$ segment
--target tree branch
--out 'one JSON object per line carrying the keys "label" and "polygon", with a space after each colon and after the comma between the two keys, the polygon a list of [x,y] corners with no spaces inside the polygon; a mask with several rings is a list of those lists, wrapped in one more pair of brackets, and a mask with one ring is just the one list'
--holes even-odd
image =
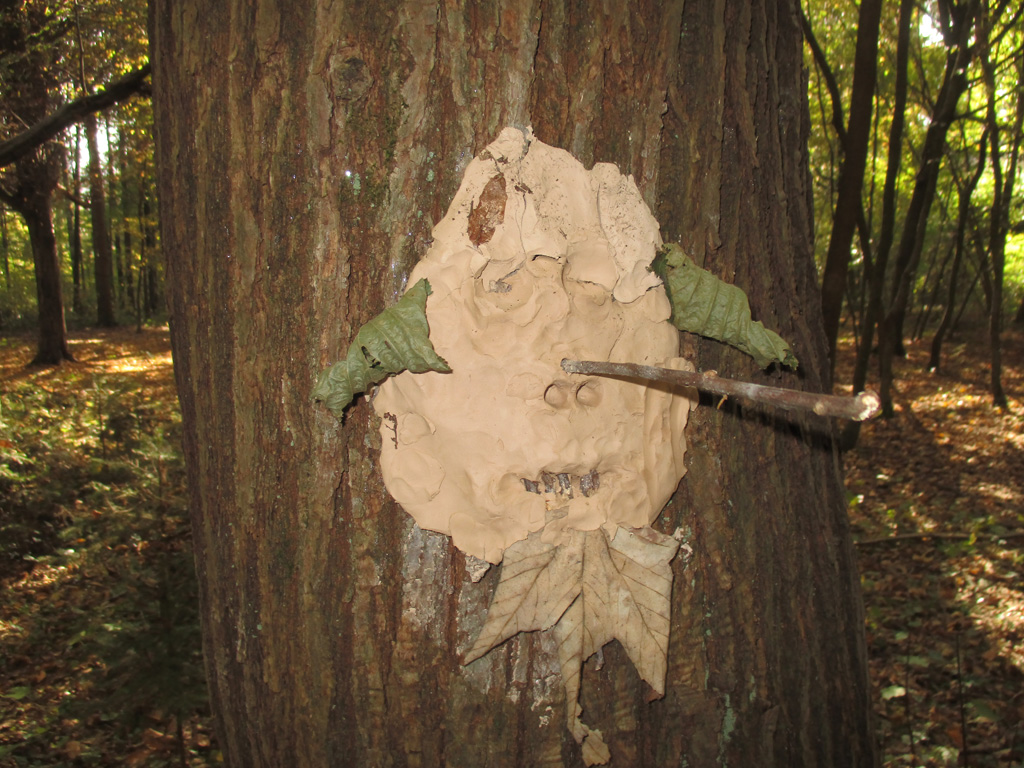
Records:
{"label": "tree branch", "polygon": [[12,138],[0,143],[0,168],[11,164],[52,138],[65,128],[89,114],[100,111],[143,91],[145,79],[149,76],[152,67],[148,63],[139,69],[112,83],[103,91],[81,97],[70,102],[28,129]]}
{"label": "tree branch", "polygon": [[800,20],[805,39],[811,49],[813,58],[820,71],[832,102],[832,122],[842,149],[845,154],[847,141],[846,123],[843,115],[841,94],[835,76],[820,45],[815,36],[809,20],[801,4],[800,11]]}
{"label": "tree branch", "polygon": [[785,410],[812,412],[818,415],[860,421],[870,418],[878,412],[880,401],[875,392],[865,391],[853,397],[819,394],[766,386],[719,377],[712,373],[700,373],[624,363],[611,363],[563,359],[561,365],[567,373],[602,375],[662,382],[678,386],[693,387],[701,391],[748,401]]}

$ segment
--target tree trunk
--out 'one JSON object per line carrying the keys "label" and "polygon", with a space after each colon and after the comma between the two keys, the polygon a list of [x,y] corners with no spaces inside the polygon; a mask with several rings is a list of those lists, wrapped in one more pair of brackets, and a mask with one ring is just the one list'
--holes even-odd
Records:
{"label": "tree trunk", "polygon": [[4,276],[4,283],[7,290],[11,290],[11,282],[9,258],[9,240],[7,214],[7,208],[0,204],[0,251],[2,251],[2,268]]}
{"label": "tree trunk", "polygon": [[[53,227],[51,196],[59,181],[63,148],[50,144],[27,150],[22,147],[13,163],[9,157],[0,189],[0,200],[24,217],[28,230],[34,261],[38,307],[39,341],[36,355],[31,364],[59,364],[65,359],[72,359],[67,344],[60,269]],[[51,48],[40,44],[36,37],[52,23],[50,8],[44,4],[7,3],[0,10],[0,49],[19,65],[5,70],[5,108],[23,124],[36,125],[50,112],[51,103],[57,98],[58,90],[53,74],[55,70],[48,58]]]}
{"label": "tree trunk", "polygon": [[[908,86],[908,71],[911,23],[914,17],[914,0],[900,0],[892,114],[888,143],[886,174],[884,182],[879,242],[872,266],[865,263],[865,278],[867,282],[867,304],[863,315],[856,353],[852,383],[854,393],[862,392],[866,386],[876,326],[883,313],[883,299],[889,259],[895,235],[897,188],[903,148],[903,136]],[[860,434],[860,422],[851,421],[842,428],[841,448],[848,451],[855,446]]]}
{"label": "tree trunk", "polygon": [[156,225],[153,220],[153,213],[149,191],[149,184],[143,184],[142,227],[142,238],[141,245],[144,250],[142,260],[145,265],[145,271],[147,283],[145,310],[147,319],[153,317],[161,308],[161,281],[157,266],[159,259],[157,252],[157,232]]}
{"label": "tree trunk", "polygon": [[[1003,321],[1003,288],[1006,256],[1005,249],[1010,223],[1010,215],[1020,150],[1022,129],[1024,125],[1024,95],[1017,91],[1014,107],[1014,119],[1008,135],[1003,132],[997,115],[995,67],[991,60],[989,45],[991,40],[993,19],[986,3],[979,26],[979,55],[984,75],[987,101],[986,123],[991,145],[991,165],[993,173],[993,195],[989,215],[989,233],[988,254],[992,277],[992,299],[990,303],[989,325],[990,347],[990,389],[994,407],[1005,409],[1010,405],[1002,384],[1002,360],[1001,337]],[[1002,141],[1007,141],[1009,151],[1005,180],[1003,176]],[[1016,65],[1017,73],[1024,71],[1024,58],[1018,50]]]}
{"label": "tree trunk", "polygon": [[81,165],[79,157],[80,139],[80,129],[76,125],[76,130],[74,148],[73,179],[73,188],[76,200],[70,200],[68,214],[69,221],[68,228],[68,237],[72,271],[72,312],[79,317],[83,312],[82,296],[83,292],[83,252],[81,236],[81,222],[80,207],[77,201],[81,185]]}
{"label": "tree trunk", "polygon": [[853,82],[850,99],[850,118],[845,142],[832,228],[822,279],[821,298],[825,330],[833,371],[835,363],[835,353],[850,260],[850,247],[859,216],[863,211],[861,195],[871,129],[872,108],[876,82],[878,37],[882,0],[862,0],[859,12]]}
{"label": "tree trunk", "polygon": [[30,195],[21,211],[28,229],[34,263],[37,293],[39,333],[37,352],[31,365],[58,365],[64,360],[73,359],[67,346],[60,269],[53,226],[49,193]]}
{"label": "tree trunk", "polygon": [[43,157],[29,156],[16,162],[13,175],[18,185],[13,192],[4,191],[2,201],[19,213],[25,221],[33,257],[37,296],[37,306],[39,331],[37,353],[29,365],[59,365],[64,359],[73,360],[67,345],[61,274],[52,217],[51,195],[59,177],[57,155],[50,154]]}
{"label": "tree trunk", "polygon": [[896,256],[893,282],[887,307],[879,326],[878,350],[880,377],[880,393],[883,415],[892,416],[894,412],[892,393],[894,356],[904,354],[903,337],[903,322],[911,294],[928,218],[936,187],[948,129],[957,114],[957,104],[968,84],[966,71],[974,52],[969,43],[979,0],[966,0],[955,7],[943,80],[929,120],[913,191],[908,206]]}
{"label": "tree trunk", "polygon": [[98,125],[95,114],[90,114],[84,119],[89,153],[89,166],[90,208],[97,305],[97,324],[101,327],[112,327],[117,325],[114,309],[113,270],[113,259],[107,219],[106,206],[101,159],[98,147],[97,136]]}
{"label": "tree trunk", "polygon": [[[564,726],[565,704],[548,633],[521,635],[467,668],[458,663],[479,630],[496,574],[475,585],[447,537],[420,530],[386,492],[375,464],[380,440],[371,407],[360,398],[341,426],[310,398],[318,373],[343,352],[359,326],[396,300],[458,185],[465,164],[506,126],[533,126],[539,139],[573,152],[586,165],[608,160],[632,175],[662,224],[664,239],[679,241],[700,263],[748,291],[755,316],[782,330],[800,357],[803,376],[757,372],[744,356],[688,336],[684,349],[702,369],[828,392],[828,363],[812,255],[801,42],[795,3],[725,0],[721,3],[613,4],[604,13],[555,1],[453,4],[225,3],[155,1],[151,9],[159,194],[176,375],[182,407],[209,680],[220,742],[230,766],[581,766],[580,750]],[[676,558],[667,696],[655,702],[616,642],[584,667],[582,703],[590,725],[603,730],[615,765],[875,766],[861,600],[830,425],[787,421],[727,406],[701,409],[692,418],[689,474],[656,526],[668,533],[681,526],[693,559]]]}
{"label": "tree trunk", "polygon": [[986,132],[979,143],[979,150],[974,172],[967,181],[959,183],[958,196],[958,215],[954,246],[954,256],[943,315],[932,341],[927,369],[933,372],[939,368],[941,360],[941,350],[946,334],[951,328],[956,309],[956,295],[960,268],[963,260],[964,242],[970,215],[970,200],[978,184],[986,166],[986,144],[988,137]]}

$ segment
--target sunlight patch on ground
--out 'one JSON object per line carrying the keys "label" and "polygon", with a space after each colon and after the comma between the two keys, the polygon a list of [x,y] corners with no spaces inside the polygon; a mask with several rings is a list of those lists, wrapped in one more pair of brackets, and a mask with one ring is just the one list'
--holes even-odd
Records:
{"label": "sunlight patch on ground", "polygon": [[959,587],[958,598],[970,607],[970,614],[980,627],[984,628],[990,647],[982,653],[987,662],[1001,656],[1024,674],[1024,644],[1020,643],[1024,617],[1024,605],[1021,601],[1019,592],[1012,585],[1020,578],[1016,572],[1005,570],[989,558],[978,557],[972,565],[956,576]]}

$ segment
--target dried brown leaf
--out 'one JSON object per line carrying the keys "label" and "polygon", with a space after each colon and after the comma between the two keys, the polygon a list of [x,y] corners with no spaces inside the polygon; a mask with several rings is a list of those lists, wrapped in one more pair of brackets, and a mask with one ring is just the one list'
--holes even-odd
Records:
{"label": "dried brown leaf", "polygon": [[468,220],[468,234],[472,243],[477,246],[489,242],[498,226],[503,222],[507,198],[505,177],[499,174],[489,180],[482,192],[476,206],[471,210]]}
{"label": "dried brown leaf", "polygon": [[506,640],[521,632],[548,629],[560,618],[579,593],[583,563],[582,553],[584,534],[573,531],[569,544],[558,546],[543,542],[539,531],[506,549],[502,562],[500,581],[491,602],[485,624],[474,646],[466,655],[464,663],[472,662]]}
{"label": "dried brown leaf", "polygon": [[663,696],[667,662],[672,574],[670,564],[678,548],[678,541],[648,528],[633,530],[618,528],[611,537],[602,529],[587,532],[571,531],[569,540],[558,547],[543,542],[540,531],[506,549],[500,579],[484,627],[464,663],[468,663],[519,632],[554,627],[567,703],[567,726],[584,749],[584,758],[588,765],[607,763],[608,751],[599,733],[582,723],[578,701],[582,663],[612,639],[618,638],[643,679]]}

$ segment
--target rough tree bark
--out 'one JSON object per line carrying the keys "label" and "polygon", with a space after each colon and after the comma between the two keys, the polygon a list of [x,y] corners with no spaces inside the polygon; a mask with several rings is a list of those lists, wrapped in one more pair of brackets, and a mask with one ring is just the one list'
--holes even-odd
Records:
{"label": "rough tree bark", "polygon": [[[665,239],[681,242],[704,266],[747,290],[756,315],[784,332],[802,361],[802,375],[757,372],[745,357],[691,337],[684,344],[700,367],[764,382],[828,392],[828,361],[812,258],[801,40],[795,2],[621,3],[608,8],[557,2],[310,4],[154,0],[151,15],[160,199],[176,372],[183,414],[208,671],[220,742],[231,766],[581,766],[578,747],[564,727],[564,701],[547,635],[522,635],[468,668],[458,662],[479,629],[496,573],[474,585],[446,537],[421,531],[387,495],[375,464],[379,439],[371,408],[359,400],[342,426],[309,399],[318,372],[341,353],[359,326],[395,299],[455,191],[465,164],[507,125],[533,126],[539,139],[574,152],[586,165],[609,160],[633,175],[662,224]],[[859,588],[830,427],[742,412],[728,405],[700,410],[692,417],[690,472],[657,527],[683,527],[693,558],[677,558],[667,696],[654,703],[617,643],[584,669],[582,703],[589,723],[603,730],[616,766],[701,765],[874,766]]]}

